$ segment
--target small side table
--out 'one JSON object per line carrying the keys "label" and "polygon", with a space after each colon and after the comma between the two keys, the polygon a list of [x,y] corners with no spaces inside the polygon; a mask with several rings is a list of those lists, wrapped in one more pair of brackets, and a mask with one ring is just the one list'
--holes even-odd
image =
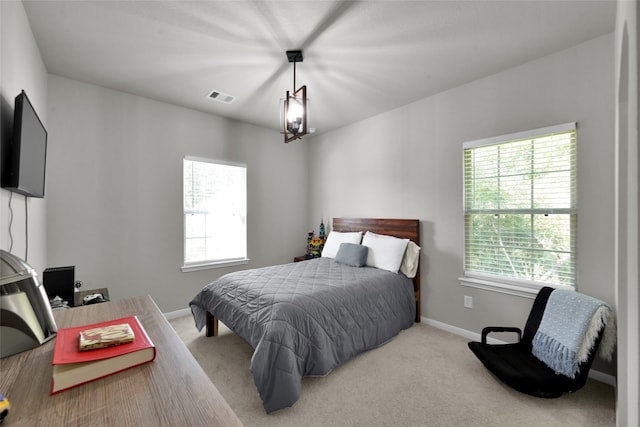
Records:
{"label": "small side table", "polygon": [[294,262],[299,262],[304,261],[308,259],[305,255],[301,255],[303,256],[298,256],[294,257],[293,263]]}

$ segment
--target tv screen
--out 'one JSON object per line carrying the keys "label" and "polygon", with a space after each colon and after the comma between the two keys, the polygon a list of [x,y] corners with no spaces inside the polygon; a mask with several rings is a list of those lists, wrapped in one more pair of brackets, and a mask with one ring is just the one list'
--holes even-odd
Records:
{"label": "tv screen", "polygon": [[45,187],[46,154],[47,142],[47,132],[27,96],[24,90],[15,98],[14,124],[12,138],[8,141],[3,141],[2,153],[3,157],[1,185],[5,189],[31,197],[43,198]]}

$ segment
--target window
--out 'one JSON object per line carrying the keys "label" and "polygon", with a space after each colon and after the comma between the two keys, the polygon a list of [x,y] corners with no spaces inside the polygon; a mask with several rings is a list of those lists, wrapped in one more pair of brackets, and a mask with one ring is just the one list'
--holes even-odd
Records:
{"label": "window", "polygon": [[576,132],[575,122],[531,131],[464,143],[464,186],[465,244],[464,276],[461,280],[462,284],[513,293],[533,294],[542,286],[574,288],[576,279]]}
{"label": "window", "polygon": [[246,227],[246,166],[188,157],[183,160],[184,237],[184,261],[183,272],[218,266],[225,266],[247,262]]}

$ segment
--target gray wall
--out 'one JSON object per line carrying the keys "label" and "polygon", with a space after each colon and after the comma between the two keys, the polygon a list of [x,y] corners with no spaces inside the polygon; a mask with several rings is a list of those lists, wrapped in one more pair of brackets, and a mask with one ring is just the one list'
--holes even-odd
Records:
{"label": "gray wall", "polygon": [[[11,130],[13,123],[14,98],[24,89],[43,123],[47,128],[47,72],[32,34],[23,6],[21,2],[0,2],[0,134],[3,141],[11,136]],[[12,196],[11,207],[9,203],[11,193],[0,188],[0,248],[9,251],[11,244],[10,234],[11,208],[13,212],[11,231],[13,238],[13,253],[25,260],[40,274],[47,265],[46,240],[46,209],[48,198],[48,187],[45,187],[45,199],[26,198],[26,212],[25,208],[25,197],[16,193]],[[28,229],[28,246],[26,235]]]}
{"label": "gray wall", "polygon": [[[486,324],[523,325],[532,300],[459,286],[457,279],[462,272],[463,241],[462,206],[462,141],[573,121],[578,121],[578,289],[614,304],[613,263],[614,172],[613,141],[613,35],[607,36],[417,102],[330,133],[285,146],[278,133],[119,92],[47,75],[20,2],[0,2],[2,49],[0,89],[4,139],[6,118],[12,115],[13,99],[20,89],[26,89],[50,132],[46,199],[29,201],[29,260],[39,272],[46,266],[76,265],[77,276],[87,287],[109,287],[113,298],[150,293],[164,312],[185,308],[192,295],[204,285],[232,268],[183,273],[179,270],[182,260],[181,159],[185,154],[247,163],[249,184],[249,268],[288,261],[303,251],[306,231],[317,228],[319,217],[354,216],[419,218],[422,222],[423,314],[426,318],[475,332]],[[18,196],[14,202],[14,253],[24,252],[24,199]],[[0,247],[8,249],[8,193],[0,189]],[[463,295],[474,297],[474,309],[463,309]],[[597,368],[612,373],[612,365]]]}
{"label": "gray wall", "polygon": [[[310,224],[322,213],[326,218],[356,216],[417,218],[421,220],[422,262],[422,307],[423,317],[478,333],[482,327],[491,324],[523,326],[532,303],[531,299],[461,286],[457,279],[462,274],[464,253],[462,143],[466,141],[574,121],[578,124],[578,290],[613,304],[615,300],[613,276],[614,161],[613,37],[611,33],[581,45],[419,101],[386,113],[313,138],[310,144],[309,159],[323,159],[319,161],[309,161],[311,181]],[[473,296],[473,309],[463,308],[463,295]],[[613,374],[612,366],[605,366],[604,370]]]}
{"label": "gray wall", "polygon": [[[49,128],[50,146],[48,162],[48,253],[50,266],[76,265],[76,278],[83,281],[85,289],[108,287],[112,299],[150,293],[163,312],[184,309],[198,290],[221,275],[236,269],[288,262],[303,251],[306,240],[307,198],[306,147],[301,144],[283,144],[280,133],[179,107],[51,75],[49,79]],[[251,260],[248,266],[181,273],[183,257],[182,180],[182,159],[186,155],[244,163],[248,166],[248,255]]]}

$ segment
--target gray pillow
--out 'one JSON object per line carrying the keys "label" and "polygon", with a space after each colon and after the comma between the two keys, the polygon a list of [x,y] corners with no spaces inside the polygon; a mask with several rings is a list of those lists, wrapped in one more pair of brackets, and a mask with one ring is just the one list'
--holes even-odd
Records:
{"label": "gray pillow", "polygon": [[368,247],[362,245],[350,243],[341,243],[335,257],[335,261],[344,264],[356,267],[361,267],[366,265],[368,252]]}

